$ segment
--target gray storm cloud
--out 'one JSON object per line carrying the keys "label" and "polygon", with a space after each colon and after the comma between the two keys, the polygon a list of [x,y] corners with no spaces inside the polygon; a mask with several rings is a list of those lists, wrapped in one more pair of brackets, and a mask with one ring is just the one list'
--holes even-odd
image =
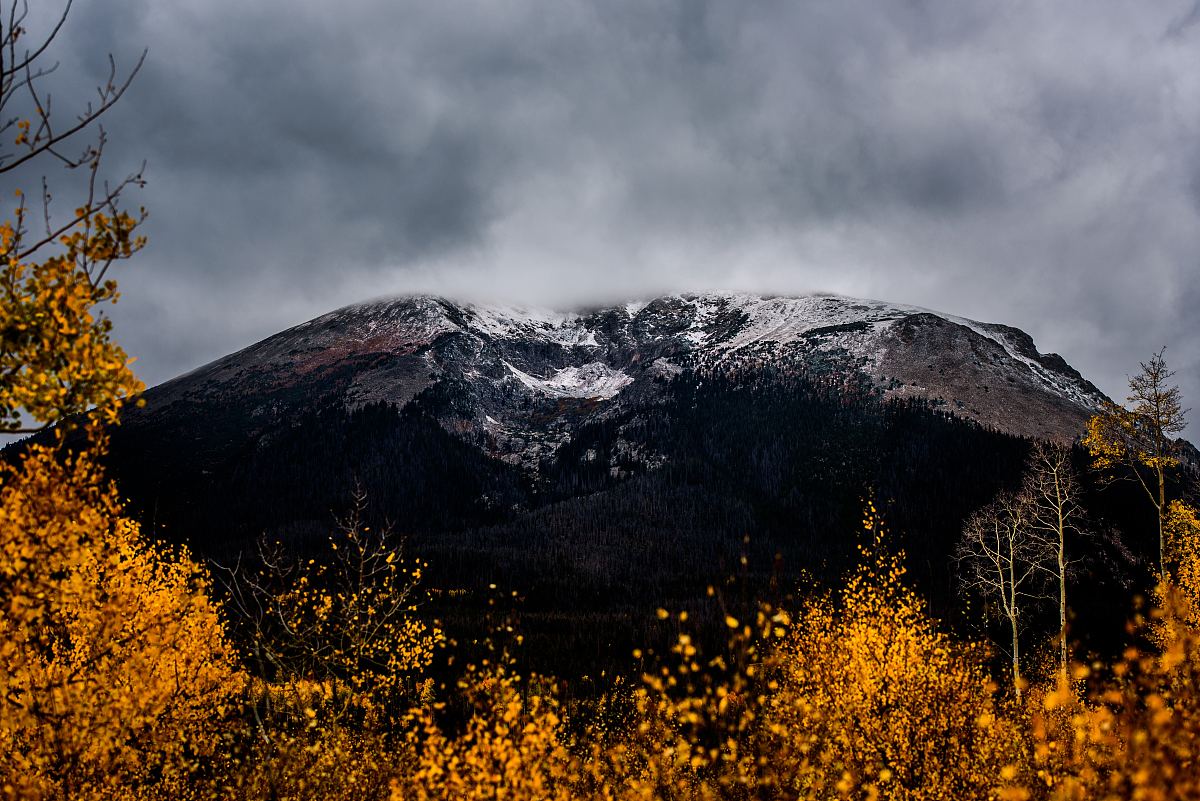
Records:
{"label": "gray storm cloud", "polygon": [[337,306],[383,294],[420,291],[560,305],[671,290],[730,288],[778,292],[823,290],[911,303],[1024,328],[1117,397],[1138,361],[1164,345],[1193,406],[1200,402],[1200,69],[1200,3],[1186,2],[908,0],[893,2],[582,1],[308,2],[301,0],[113,0],[79,6],[70,19],[60,80],[98,74],[109,51],[127,60],[148,46],[150,58],[129,95],[108,119],[114,172],[147,159],[150,248],[124,271],[117,329],[151,384]]}

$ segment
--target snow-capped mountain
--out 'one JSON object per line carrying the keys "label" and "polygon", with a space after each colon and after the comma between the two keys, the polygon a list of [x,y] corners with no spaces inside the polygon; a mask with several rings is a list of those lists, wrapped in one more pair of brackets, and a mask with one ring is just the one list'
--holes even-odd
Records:
{"label": "snow-capped mountain", "polygon": [[[1103,396],[1058,356],[1041,354],[1022,331],[901,305],[824,295],[777,297],[715,293],[671,296],[581,311],[559,312],[459,303],[432,297],[395,298],[347,307],[295,327],[146,392],[144,408],[129,408],[112,434],[109,466],[132,512],[153,535],[181,542],[224,565],[234,564],[260,536],[276,538],[299,555],[323,540],[357,492],[367,495],[371,526],[391,525],[429,566],[429,586],[447,591],[437,613],[478,621],[478,609],[450,599],[482,598],[490,583],[521,592],[523,629],[549,669],[571,664],[585,672],[644,641],[635,624],[657,606],[717,613],[705,590],[737,573],[758,591],[836,578],[855,563],[864,497],[876,498],[915,578],[941,610],[950,610],[954,548],[966,517],[1020,479],[1030,436],[1072,441]],[[1097,550],[1093,565],[1118,564]]]}
{"label": "snow-capped mountain", "polygon": [[887,398],[921,397],[950,413],[1008,433],[1070,441],[1103,395],[1057,355],[1039,353],[1028,335],[1019,330],[909,306],[830,295],[775,297],[733,293],[677,294],[586,311],[564,312],[462,303],[426,296],[385,299],[343,308],[278,334],[147,392],[147,409],[132,420],[164,414],[176,403],[219,403],[224,399],[255,400],[254,416],[260,423],[282,420],[311,405],[333,401],[352,409],[380,401],[403,407],[418,398],[437,398],[436,415],[443,427],[495,457],[533,468],[569,441],[578,425],[633,404],[651,403],[678,376],[738,375],[758,381],[763,374],[798,373],[873,391]]}

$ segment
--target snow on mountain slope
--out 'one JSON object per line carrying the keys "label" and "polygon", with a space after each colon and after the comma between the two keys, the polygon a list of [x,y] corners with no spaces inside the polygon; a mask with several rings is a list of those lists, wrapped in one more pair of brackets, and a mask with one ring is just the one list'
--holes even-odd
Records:
{"label": "snow on mountain slope", "polygon": [[[931,315],[968,330],[1003,349],[1008,358],[1027,367],[1030,379],[1048,394],[1091,411],[1103,396],[1058,357],[1039,355],[1027,334],[1005,326],[988,324],[912,306],[828,295],[792,297],[765,297],[743,293],[712,293],[701,295],[678,295],[649,302],[629,303],[622,307],[632,323],[666,317],[668,323],[685,324],[673,333],[699,363],[719,363],[747,353],[777,353],[779,347],[807,343],[826,353],[842,351],[858,359],[858,366],[882,382],[891,377],[878,374],[892,344],[888,334],[895,323],[921,315]],[[589,316],[471,306],[472,315],[486,334],[497,339],[519,339],[532,336],[567,347],[600,345],[595,331],[588,328],[597,315]],[[595,397],[609,398],[632,381],[623,381],[617,386],[598,384]],[[663,339],[662,325],[655,325],[654,339]],[[675,307],[665,316],[656,306]],[[553,382],[550,377],[533,381]],[[731,318],[741,318],[730,325]]]}
{"label": "snow on mountain slope", "polygon": [[619,370],[615,371],[601,362],[593,362],[580,367],[570,366],[556,371],[546,379],[538,379],[505,362],[505,364],[522,384],[531,389],[555,396],[578,398],[611,399],[633,380],[630,376]]}
{"label": "snow on mountain slope", "polygon": [[403,406],[418,398],[436,396],[442,426],[508,460],[531,465],[564,444],[582,422],[652,401],[669,381],[706,371],[751,372],[768,365],[778,370],[843,376],[848,382],[865,382],[890,398],[923,397],[957,415],[1018,435],[1071,440],[1104,396],[1057,355],[1039,353],[1028,335],[1016,329],[898,304],[828,295],[779,297],[724,292],[673,295],[601,308],[566,312],[462,303],[426,296],[385,299],[343,308],[278,334],[148,392],[148,416],[175,403],[219,403],[230,398],[261,398],[261,414],[280,416],[330,400],[351,408],[382,401]]}

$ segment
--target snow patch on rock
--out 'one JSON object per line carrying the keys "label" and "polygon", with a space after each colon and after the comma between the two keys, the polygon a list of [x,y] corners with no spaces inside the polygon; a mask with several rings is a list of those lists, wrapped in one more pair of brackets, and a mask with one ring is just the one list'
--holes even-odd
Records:
{"label": "snow patch on rock", "polygon": [[527,373],[507,362],[503,362],[517,380],[530,389],[550,395],[559,397],[612,399],[634,379],[622,371],[616,370],[601,362],[594,362],[580,366],[569,366],[558,370],[546,378],[538,378]]}
{"label": "snow patch on rock", "polygon": [[510,339],[554,332],[577,320],[578,316],[544,309],[490,305],[486,306],[472,304],[466,306],[470,328],[475,331],[484,333],[495,339]]}

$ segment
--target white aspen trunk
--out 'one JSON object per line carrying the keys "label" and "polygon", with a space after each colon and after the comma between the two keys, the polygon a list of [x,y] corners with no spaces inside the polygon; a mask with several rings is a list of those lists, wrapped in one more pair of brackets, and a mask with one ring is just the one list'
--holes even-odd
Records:
{"label": "white aspen trunk", "polygon": [[1010,618],[1012,642],[1012,671],[1014,692],[1018,701],[1021,699],[1021,680],[1019,662],[1019,648],[1018,625],[1015,607],[1009,616]]}
{"label": "white aspen trunk", "polygon": [[1017,593],[1015,573],[1014,557],[1011,540],[1008,560],[1010,601],[1008,607],[1012,641],[1012,668],[1014,692],[1018,702],[1021,698],[1019,655],[1019,639]]}
{"label": "white aspen trunk", "polygon": [[1160,559],[1160,580],[1165,582],[1166,578],[1165,550],[1164,521],[1166,511],[1165,488],[1165,477],[1163,468],[1160,463],[1157,467],[1158,487],[1158,524]]}
{"label": "white aspen trunk", "polygon": [[1065,571],[1065,556],[1062,535],[1060,531],[1060,546],[1058,552],[1059,594],[1060,642],[1060,656],[1061,670],[1064,682],[1068,679],[1067,609]]}
{"label": "white aspen trunk", "polygon": [[1069,678],[1068,665],[1067,618],[1065,540],[1065,522],[1064,510],[1066,502],[1062,488],[1060,477],[1056,473],[1055,478],[1057,509],[1058,539],[1057,562],[1059,585],[1060,651],[1060,665],[1064,685]]}

